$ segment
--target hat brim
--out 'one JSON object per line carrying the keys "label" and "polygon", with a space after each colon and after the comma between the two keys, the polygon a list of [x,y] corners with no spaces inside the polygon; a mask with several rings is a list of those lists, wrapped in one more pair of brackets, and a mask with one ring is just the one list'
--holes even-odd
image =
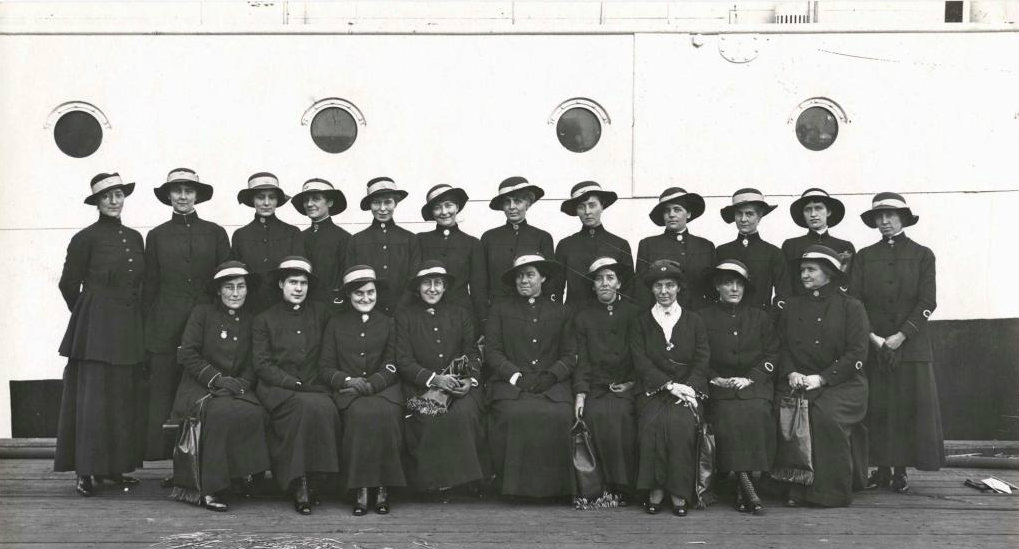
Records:
{"label": "hat brim", "polygon": [[213,294],[218,293],[219,288],[223,281],[230,280],[239,276],[244,278],[248,286],[248,297],[250,298],[252,294],[252,290],[258,287],[262,282],[262,278],[258,273],[249,272],[248,274],[242,275],[228,275],[213,279],[209,282],[208,287],[209,291]]}
{"label": "hat brim", "polygon": [[88,205],[93,205],[94,207],[98,203],[100,196],[109,191],[118,188],[123,190],[125,197],[129,196],[133,193],[135,186],[135,182],[120,184],[111,186],[97,193],[95,193],[85,198],[83,202]]}
{"label": "hat brim", "polygon": [[777,205],[773,205],[762,201],[748,201],[726,206],[721,209],[721,216],[726,223],[733,223],[735,219],[735,214],[736,208],[746,205],[755,204],[762,206],[763,211],[761,215],[763,217],[767,215],[777,208]]}
{"label": "hat brim", "polygon": [[254,196],[259,192],[265,190],[272,190],[276,191],[278,198],[277,208],[286,204],[291,199],[281,188],[273,186],[266,186],[262,187],[259,187],[243,189],[239,191],[237,197],[238,203],[254,208],[253,202]]}
{"label": "hat brim", "polygon": [[426,203],[421,209],[421,214],[424,221],[434,221],[434,216],[432,210],[435,204],[446,199],[451,199],[458,206],[458,212],[463,210],[468,200],[468,196],[464,190],[459,188],[451,188]]}
{"label": "hat brim", "polygon": [[172,205],[168,195],[171,186],[181,184],[190,186],[194,188],[196,192],[196,198],[195,203],[196,205],[210,200],[214,192],[213,186],[204,183],[187,180],[174,180],[165,183],[153,189],[153,193],[160,202],[166,205]]}
{"label": "hat brim", "polygon": [[681,286],[687,284],[688,278],[683,272],[670,269],[670,270],[664,272],[660,271],[655,272],[649,271],[643,276],[643,282],[646,287],[651,288],[656,281],[664,279],[675,279]]}
{"label": "hat brim", "polygon": [[845,212],[844,204],[836,198],[823,196],[809,196],[796,199],[790,206],[789,211],[794,223],[803,228],[809,228],[804,218],[803,208],[810,202],[823,202],[830,213],[827,223],[827,227],[833,227],[839,224],[843,220]]}
{"label": "hat brim", "polygon": [[714,280],[716,276],[723,275],[731,275],[737,277],[744,282],[745,292],[743,297],[744,301],[750,293],[754,290],[754,285],[749,279],[737,271],[726,269],[720,269],[716,267],[706,267],[702,276],[702,284],[705,289],[713,293],[717,298],[717,291],[714,286]]}
{"label": "hat brim", "polygon": [[306,207],[303,199],[307,196],[314,193],[320,193],[328,200],[332,200],[334,205],[329,208],[329,216],[334,216],[346,210],[347,204],[345,197],[341,191],[337,189],[331,190],[315,190],[305,191],[295,194],[290,200],[293,207],[302,215],[307,215],[306,211]]}
{"label": "hat brim", "polygon": [[374,282],[378,291],[385,291],[388,287],[387,281],[383,279],[367,278],[359,278],[342,285],[338,290],[341,298],[345,300],[348,299],[350,292],[360,287],[369,282]]}
{"label": "hat brim", "polygon": [[617,201],[618,197],[617,193],[611,191],[601,190],[591,190],[577,197],[564,200],[560,207],[561,212],[571,216],[577,216],[577,206],[582,202],[593,196],[597,196],[601,203],[603,209],[610,207],[613,203]]}
{"label": "hat brim", "polygon": [[529,191],[533,193],[535,197],[534,202],[536,202],[544,196],[544,191],[536,185],[531,184],[506,193],[500,193],[491,200],[488,207],[493,210],[502,211],[504,202],[507,197],[520,193],[524,191]]}
{"label": "hat brim", "polygon": [[804,258],[793,258],[790,262],[791,267],[795,269],[794,273],[799,270],[803,262],[810,261],[819,263],[823,262],[826,266],[831,268],[834,271],[830,273],[833,279],[841,282],[847,278],[847,274],[842,270],[840,266],[833,263],[829,259],[813,258]]}
{"label": "hat brim", "polygon": [[398,203],[403,200],[408,196],[408,192],[404,190],[382,189],[367,195],[361,199],[359,206],[362,211],[369,211],[371,208],[371,203],[374,197],[383,194],[393,194],[397,196],[396,201]]}
{"label": "hat brim", "polygon": [[649,217],[656,226],[665,226],[664,217],[664,212],[666,207],[672,204],[677,204],[681,205],[689,212],[690,216],[687,221],[689,223],[703,214],[705,210],[705,201],[701,195],[694,193],[688,193],[679,197],[658,204],[652,208]]}
{"label": "hat brim", "polygon": [[909,227],[914,225],[918,222],[919,217],[913,214],[910,208],[879,208],[869,210],[860,214],[862,220],[869,228],[877,228],[877,223],[874,218],[879,212],[894,211],[899,212],[903,223],[903,228]]}
{"label": "hat brim", "polygon": [[612,270],[620,281],[622,286],[626,286],[633,275],[632,270],[625,265],[620,263],[605,265],[592,272],[588,272],[584,277],[593,283],[598,272],[607,269]]}
{"label": "hat brim", "polygon": [[412,293],[417,293],[418,288],[421,280],[433,277],[439,277],[444,279],[446,283],[446,291],[448,292],[455,281],[455,277],[448,273],[443,274],[441,273],[431,273],[423,275],[417,276],[411,278],[406,285],[406,290]]}
{"label": "hat brim", "polygon": [[501,276],[502,283],[507,286],[514,286],[517,271],[528,266],[534,266],[546,279],[546,283],[553,279],[558,279],[562,276],[563,268],[559,263],[548,260],[538,260],[514,266],[504,272]]}

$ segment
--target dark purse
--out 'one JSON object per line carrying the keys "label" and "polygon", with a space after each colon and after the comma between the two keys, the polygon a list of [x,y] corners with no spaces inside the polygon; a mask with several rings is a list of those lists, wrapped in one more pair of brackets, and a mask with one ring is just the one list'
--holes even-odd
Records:
{"label": "dark purse", "polygon": [[769,476],[776,480],[809,486],[813,484],[814,476],[812,464],[812,448],[809,419],[809,401],[800,394],[792,392],[788,395],[781,397],[779,404],[779,436],[775,464]]}
{"label": "dark purse", "polygon": [[181,421],[178,438],[173,450],[173,487],[170,497],[176,500],[196,505],[200,503],[202,492],[200,465],[201,459],[200,448],[202,425],[205,413],[205,404],[212,394],[210,393],[197,400],[189,412],[188,416]]}
{"label": "dark purse", "polygon": [[697,508],[704,509],[715,501],[716,497],[712,489],[714,481],[715,436],[709,422],[705,421],[697,409],[690,407],[698,424],[696,436],[697,454],[697,468],[695,492]]}
{"label": "dark purse", "polygon": [[589,430],[582,419],[577,419],[571,430],[572,448],[572,461],[575,473],[577,488],[577,495],[582,498],[593,500],[598,498],[603,494],[604,488],[601,472],[598,467],[594,447]]}

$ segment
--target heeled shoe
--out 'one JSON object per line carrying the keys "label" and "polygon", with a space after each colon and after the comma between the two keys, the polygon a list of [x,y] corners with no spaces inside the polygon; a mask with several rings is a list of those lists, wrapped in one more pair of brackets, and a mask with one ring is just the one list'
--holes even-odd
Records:
{"label": "heeled shoe", "polygon": [[734,506],[735,510],[741,513],[745,513],[749,511],[747,504],[745,500],[743,491],[738,484],[736,487],[736,496]]}
{"label": "heeled shoe", "polygon": [[661,502],[654,503],[649,498],[644,506],[646,513],[654,515],[659,513],[661,509]]}
{"label": "heeled shoe", "polygon": [[367,513],[368,499],[368,487],[357,488],[356,491],[355,502],[351,513],[355,516],[363,516]]}
{"label": "heeled shoe", "polygon": [[909,486],[906,473],[894,473],[891,480],[890,487],[891,490],[898,493],[905,493],[909,491]]}
{"label": "heeled shoe", "polygon": [[889,468],[883,467],[879,467],[869,475],[866,484],[866,489],[871,489],[880,488],[884,489],[889,487],[891,480],[891,472]]}
{"label": "heeled shoe", "polygon": [[306,477],[301,477],[293,481],[294,490],[293,488],[294,505],[295,511],[303,515],[310,515],[312,512]]}
{"label": "heeled shoe", "polygon": [[203,507],[211,511],[220,512],[226,512],[228,509],[228,505],[217,497],[215,494],[208,494],[202,496],[200,504]]}
{"label": "heeled shoe", "polygon": [[83,497],[91,497],[94,491],[93,478],[89,475],[77,476],[76,487],[76,492]]}
{"label": "heeled shoe", "polygon": [[673,504],[672,509],[674,515],[678,517],[683,517],[687,516],[687,506],[686,502],[683,498],[679,498],[679,502]]}
{"label": "heeled shoe", "polygon": [[376,497],[376,501],[374,509],[376,514],[385,515],[390,513],[390,507],[388,503],[388,496],[386,486],[381,486],[377,488]]}
{"label": "heeled shoe", "polygon": [[758,515],[763,513],[763,505],[758,495],[751,479],[747,472],[738,472],[739,488],[745,499],[747,509],[754,515]]}
{"label": "heeled shoe", "polygon": [[124,486],[135,486],[140,484],[140,480],[134,477],[126,475],[120,474],[114,474],[107,477],[111,482]]}

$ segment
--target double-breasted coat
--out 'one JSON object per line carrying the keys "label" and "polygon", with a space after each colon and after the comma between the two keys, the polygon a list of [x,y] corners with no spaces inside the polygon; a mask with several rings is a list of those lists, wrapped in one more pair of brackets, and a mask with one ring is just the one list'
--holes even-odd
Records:
{"label": "double-breasted coat", "polygon": [[[699,309],[710,303],[711,288],[704,288],[702,276],[706,269],[715,265],[715,247],[712,242],[704,238],[691,234],[689,230],[679,232],[666,229],[662,234],[647,237],[639,241],[636,264],[636,280],[642,280],[652,262],[662,259],[676,260],[680,264],[689,281],[688,291],[680,294],[679,299],[686,308]],[[644,311],[654,305],[655,301],[651,293],[640,288],[634,290],[634,298]]]}
{"label": "double-breasted coat", "polygon": [[[851,242],[834,237],[828,230],[819,233],[809,229],[805,235],[788,239],[782,243],[782,252],[788,264],[801,258],[807,247],[814,245],[823,245],[841,254],[846,253],[849,257],[845,271],[849,273],[852,263],[852,257],[856,251],[855,247]],[[788,271],[791,295],[802,295],[807,293],[800,279],[799,269],[790,267]]]}
{"label": "double-breasted coat", "polygon": [[412,269],[416,269],[421,260],[421,251],[417,236],[413,233],[393,222],[383,223],[373,219],[369,226],[351,237],[347,254],[347,265],[369,265],[374,269],[379,279],[386,281],[389,290],[380,292],[377,305],[382,312],[392,317],[398,305],[405,301],[405,293],[403,289],[410,278]]}
{"label": "double-breasted coat", "polygon": [[453,286],[447,287],[443,298],[444,302],[458,305],[472,312],[475,332],[482,331],[487,314],[488,306],[488,278],[483,247],[480,240],[463,232],[458,226],[446,228],[437,226],[434,230],[423,232],[417,235],[420,244],[422,260],[439,260],[443,262],[448,273],[454,277]]}
{"label": "double-breasted coat", "polygon": [[517,224],[507,222],[500,226],[488,230],[482,235],[481,240],[485,258],[490,306],[500,297],[516,295],[514,288],[503,284],[500,277],[504,272],[512,267],[514,259],[519,255],[539,253],[546,258],[552,258],[554,254],[553,239],[548,232],[533,226],[525,220]]}
{"label": "double-breasted coat", "polygon": [[274,215],[263,217],[256,214],[252,222],[238,229],[233,233],[231,247],[231,258],[245,263],[251,272],[259,275],[261,279],[254,291],[249,291],[248,300],[256,315],[280,300],[280,290],[275,280],[270,280],[266,275],[277,267],[284,257],[305,253],[300,237],[300,230],[294,226],[282,221]]}
{"label": "double-breasted coat", "polygon": [[313,221],[309,227],[301,231],[301,239],[304,251],[303,255],[311,262],[313,271],[318,281],[310,289],[308,297],[313,300],[330,304],[343,299],[338,293],[338,289],[342,282],[342,274],[346,267],[346,255],[351,235],[348,231],[336,225],[329,216],[319,221]]}
{"label": "double-breasted coat", "polygon": [[[596,300],[591,281],[586,275],[592,262],[599,257],[611,257],[632,272],[633,268],[633,259],[629,243],[624,239],[606,230],[602,224],[594,228],[584,227],[577,232],[561,240],[556,247],[555,260],[565,267],[565,302],[574,312],[582,310],[588,303]],[[630,291],[629,284],[619,290],[625,295],[629,295]]]}

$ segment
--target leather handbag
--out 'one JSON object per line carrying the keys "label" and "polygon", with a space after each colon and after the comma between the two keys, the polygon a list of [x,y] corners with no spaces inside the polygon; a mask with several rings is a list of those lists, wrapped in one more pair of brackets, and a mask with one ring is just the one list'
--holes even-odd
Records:
{"label": "leather handbag", "polygon": [[809,401],[797,392],[792,392],[788,395],[781,397],[779,404],[779,434],[775,464],[770,474],[776,480],[809,486],[813,484],[814,477],[812,463],[812,447],[809,418]]}
{"label": "leather handbag", "polygon": [[604,486],[600,470],[597,464],[596,456],[590,433],[583,419],[578,419],[571,428],[572,450],[572,460],[575,474],[578,496],[592,500],[598,498],[603,494]]}
{"label": "leather handbag", "polygon": [[173,488],[170,495],[171,498],[196,505],[200,503],[202,494],[201,473],[201,435],[205,412],[205,403],[214,395],[210,393],[197,400],[192,407],[188,415],[181,422],[177,441],[173,450]]}
{"label": "leather handbag", "polygon": [[696,444],[698,457],[695,492],[697,508],[702,509],[712,504],[716,498],[713,489],[714,480],[715,439],[710,423],[704,420],[701,414],[694,408],[690,407],[697,422]]}

